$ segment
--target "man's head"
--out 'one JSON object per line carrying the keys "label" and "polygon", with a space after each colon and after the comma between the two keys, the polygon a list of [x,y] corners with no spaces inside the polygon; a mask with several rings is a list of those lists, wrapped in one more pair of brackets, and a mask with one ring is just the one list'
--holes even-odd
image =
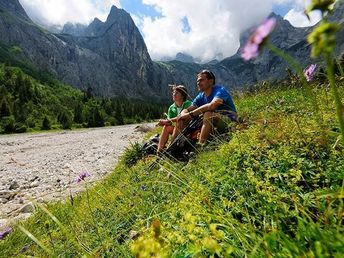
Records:
{"label": "man's head", "polygon": [[207,70],[202,70],[197,76],[197,85],[200,91],[205,91],[214,85],[215,85],[215,76],[211,71]]}

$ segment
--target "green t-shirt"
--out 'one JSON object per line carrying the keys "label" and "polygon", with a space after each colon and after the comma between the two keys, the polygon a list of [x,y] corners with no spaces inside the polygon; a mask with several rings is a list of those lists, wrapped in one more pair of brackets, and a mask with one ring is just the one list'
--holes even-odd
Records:
{"label": "green t-shirt", "polygon": [[179,115],[181,111],[189,107],[190,105],[191,107],[192,102],[189,100],[185,100],[187,101],[183,102],[182,106],[178,108],[175,104],[174,102],[169,108],[168,111],[168,119],[171,119],[177,117]]}

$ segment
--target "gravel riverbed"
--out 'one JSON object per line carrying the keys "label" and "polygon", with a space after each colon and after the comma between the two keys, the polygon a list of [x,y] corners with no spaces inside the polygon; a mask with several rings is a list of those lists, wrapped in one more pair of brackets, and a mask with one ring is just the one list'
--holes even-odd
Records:
{"label": "gravel riverbed", "polygon": [[131,142],[142,141],[143,133],[151,128],[152,124],[144,125],[130,125],[69,131],[7,135],[0,136],[0,229],[13,220],[29,217],[35,208],[31,203],[33,199],[39,202],[63,199],[69,196],[70,192],[75,193],[81,190],[81,185],[76,184],[75,180],[81,172],[87,172],[92,175],[88,180],[97,181],[112,171],[125,148],[129,146]]}

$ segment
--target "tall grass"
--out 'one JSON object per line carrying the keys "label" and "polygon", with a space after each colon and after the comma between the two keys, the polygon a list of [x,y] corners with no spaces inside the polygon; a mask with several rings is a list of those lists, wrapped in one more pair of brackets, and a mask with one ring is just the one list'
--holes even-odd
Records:
{"label": "tall grass", "polygon": [[[128,167],[123,159],[109,177],[75,198],[73,204],[68,202],[44,205],[29,219],[14,226],[14,230],[5,240],[0,242],[0,257],[23,256],[46,257],[50,256],[73,257],[173,257],[226,257],[231,255],[235,257],[301,257],[340,257],[344,255],[343,199],[344,187],[344,147],[341,141],[337,141],[339,130],[333,105],[325,104],[333,101],[324,86],[312,90],[317,97],[327,136],[326,142],[318,128],[314,110],[298,88],[275,89],[273,84],[271,89],[261,90],[254,94],[244,94],[235,100],[242,119],[241,123],[230,125],[230,141],[219,140],[219,146],[204,150],[186,164],[164,159],[155,170],[147,171],[153,158],[140,160],[135,166]],[[21,231],[20,226],[30,233],[37,241]],[[343,82],[338,89],[343,92]]]}

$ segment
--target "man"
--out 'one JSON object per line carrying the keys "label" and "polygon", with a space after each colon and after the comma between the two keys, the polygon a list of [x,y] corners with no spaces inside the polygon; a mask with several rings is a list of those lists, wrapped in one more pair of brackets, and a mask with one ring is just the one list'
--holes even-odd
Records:
{"label": "man", "polygon": [[181,112],[179,116],[172,121],[176,121],[176,131],[181,132],[190,120],[195,117],[203,114],[203,124],[201,130],[199,142],[204,145],[215,127],[226,126],[226,121],[237,121],[236,109],[231,96],[227,90],[222,86],[215,84],[215,76],[210,70],[202,70],[197,76],[197,85],[200,92],[193,101],[191,106]]}

